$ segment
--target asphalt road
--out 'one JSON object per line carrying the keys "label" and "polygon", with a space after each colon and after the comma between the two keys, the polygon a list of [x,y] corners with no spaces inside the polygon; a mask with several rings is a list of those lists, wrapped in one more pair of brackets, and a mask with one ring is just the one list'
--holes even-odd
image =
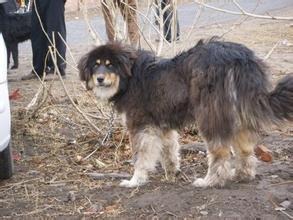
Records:
{"label": "asphalt road", "polygon": [[[285,8],[293,8],[293,0],[238,0],[239,4],[246,10],[258,14],[266,14],[282,16],[278,11]],[[81,18],[72,20],[66,22],[67,30],[67,41],[70,47],[75,47],[82,44],[93,45],[93,41],[89,33],[85,21]],[[197,23],[198,26],[206,25],[210,25],[216,23],[220,23],[239,19],[239,15],[234,15],[226,13],[219,12],[211,9],[205,8],[201,14],[200,18]],[[180,26],[181,30],[182,30],[191,26],[194,20],[197,10],[198,12],[199,6],[194,3],[187,3],[181,4],[178,8],[178,13]],[[91,18],[91,23],[96,31],[100,35],[102,39],[106,40],[106,36],[103,17],[99,16]],[[231,1],[223,0],[213,0],[209,2],[210,5],[229,10],[239,11],[235,5]],[[23,49],[28,49],[31,43],[27,42],[22,44],[20,48]],[[150,19],[154,16],[150,14],[149,17]],[[292,15],[293,17],[293,10]]]}
{"label": "asphalt road", "polygon": [[[250,12],[254,11],[254,13],[259,14],[282,15],[277,12],[279,10],[288,7],[293,7],[293,0],[262,0],[258,1],[254,0],[238,0],[239,4],[246,10]],[[81,39],[88,42],[92,41],[85,25],[85,23],[82,19],[80,20],[75,20],[67,22],[68,37],[68,41],[69,45],[79,44]],[[219,12],[211,9],[205,8],[201,14],[200,18],[198,21],[197,25],[209,25],[214,23],[218,23],[230,21],[239,19],[239,15],[235,15]],[[191,26],[194,20],[195,15],[199,8],[198,4],[192,3],[187,3],[179,6],[178,9],[178,14],[179,18],[180,28],[183,29],[187,28]],[[99,16],[92,18],[91,22],[96,31],[99,33],[102,39],[106,39],[106,36],[103,18]],[[209,4],[217,7],[230,10],[239,11],[235,5],[231,1],[223,0],[222,1],[216,0],[212,0]],[[293,11],[292,14],[293,17]]]}

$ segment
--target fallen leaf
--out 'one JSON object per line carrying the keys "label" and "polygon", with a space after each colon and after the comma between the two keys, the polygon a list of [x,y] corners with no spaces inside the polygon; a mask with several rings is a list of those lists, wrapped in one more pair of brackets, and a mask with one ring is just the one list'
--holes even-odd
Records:
{"label": "fallen leaf", "polygon": [[258,145],[255,149],[255,153],[258,159],[259,159],[265,162],[271,162],[273,158],[272,157],[272,153],[268,148],[263,145]]}
{"label": "fallen leaf", "polygon": [[21,94],[18,92],[21,90],[17,89],[15,90],[9,95],[9,99],[12,100],[19,100],[17,99],[21,98]]}
{"label": "fallen leaf", "polygon": [[115,212],[113,211],[117,210],[117,205],[112,205],[108,206],[105,208],[106,212]]}
{"label": "fallen leaf", "polygon": [[21,160],[21,156],[18,152],[14,151],[13,150],[12,157],[14,161],[20,161]]}

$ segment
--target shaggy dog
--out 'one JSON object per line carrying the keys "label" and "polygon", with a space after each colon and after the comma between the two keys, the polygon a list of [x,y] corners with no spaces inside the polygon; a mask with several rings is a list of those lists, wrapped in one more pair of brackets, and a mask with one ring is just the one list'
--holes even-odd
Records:
{"label": "shaggy dog", "polygon": [[[110,43],[96,48],[84,56],[79,63],[80,79],[86,82],[87,89],[94,90],[98,97],[105,98],[113,103],[118,112],[126,115],[126,124],[129,131],[132,147],[137,156],[134,174],[130,180],[123,180],[120,185],[126,187],[135,187],[146,183],[148,179],[148,172],[154,170],[158,161],[169,175],[179,170],[179,147],[177,130],[191,123],[197,122],[200,131],[207,144],[208,150],[208,163],[209,167],[205,177],[196,179],[194,185],[198,187],[223,186],[227,180],[236,178],[252,180],[255,176],[256,160],[254,156],[254,147],[257,141],[259,129],[274,124],[280,125],[283,121],[293,121],[293,74],[288,75],[278,83],[274,90],[270,90],[270,84],[267,74],[268,70],[265,65],[251,50],[240,44],[212,39],[205,42],[201,40],[192,48],[170,59],[162,59],[147,51],[141,50],[135,50],[117,43]],[[230,145],[234,149],[236,156],[234,169],[230,166]]]}
{"label": "shaggy dog", "polygon": [[14,65],[10,68],[13,69],[17,69],[19,64],[18,57],[18,44],[25,41],[30,39],[31,33],[31,12],[28,12],[24,13],[15,13],[5,14],[3,20],[4,18],[3,25],[3,37],[6,45],[7,51],[7,66],[9,67],[10,60],[10,56],[12,55],[14,63]]}

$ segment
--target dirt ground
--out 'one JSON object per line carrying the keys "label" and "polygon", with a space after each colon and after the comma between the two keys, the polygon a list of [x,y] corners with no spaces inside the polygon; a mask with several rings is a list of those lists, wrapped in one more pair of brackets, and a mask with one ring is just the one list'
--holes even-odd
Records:
{"label": "dirt ground", "polygon": [[[147,185],[134,189],[127,189],[119,187],[120,178],[93,179],[88,173],[119,173],[125,175],[132,174],[131,153],[125,128],[121,125],[119,116],[111,113],[111,107],[96,100],[92,94],[85,91],[83,84],[79,82],[76,70],[70,65],[75,66],[68,53],[69,64],[67,70],[68,77],[64,82],[72,101],[68,98],[60,81],[45,82],[48,91],[39,89],[41,85],[38,80],[22,81],[18,78],[29,72],[31,59],[26,52],[20,51],[20,69],[10,72],[9,79],[10,94],[18,90],[20,97],[14,96],[11,101],[12,115],[12,144],[14,148],[15,174],[11,179],[0,182],[0,218],[5,219],[58,218],[63,219],[108,218],[115,217],[125,219],[171,219],[175,218],[182,219],[293,219],[293,128],[291,123],[286,127],[271,129],[263,134],[259,142],[272,151],[273,161],[269,163],[258,161],[257,175],[254,181],[247,183],[231,183],[220,189],[216,188],[202,189],[194,188],[191,184],[195,176],[203,176],[207,168],[207,160],[204,151],[197,152],[186,150],[182,151],[181,173],[174,182],[167,181],[161,168],[151,175],[150,181]],[[177,48],[188,48],[199,39],[224,34],[225,39],[243,43],[254,50],[261,57],[265,57],[277,42],[280,42],[266,61],[271,68],[273,82],[293,71],[293,21],[258,20],[250,18],[244,22],[230,22],[198,27],[188,40],[183,39],[177,44]],[[194,143],[200,144],[201,140],[194,128],[186,128],[181,133],[181,144]],[[73,101],[101,131],[94,131],[73,106]],[[86,47],[79,46],[78,48],[72,47],[72,55],[77,59],[86,52]],[[282,10],[281,15],[292,15],[293,8]],[[39,90],[39,96],[35,99],[36,103],[31,102]],[[169,50],[165,49],[163,54],[168,55]]]}

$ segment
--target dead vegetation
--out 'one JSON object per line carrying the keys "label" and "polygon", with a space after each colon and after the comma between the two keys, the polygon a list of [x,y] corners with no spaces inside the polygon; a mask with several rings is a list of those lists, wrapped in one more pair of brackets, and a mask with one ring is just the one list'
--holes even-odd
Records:
{"label": "dead vegetation", "polygon": [[[195,190],[189,186],[195,175],[203,175],[207,167],[205,159],[206,155],[202,149],[195,151],[186,147],[182,152],[181,172],[173,185],[165,179],[162,170],[152,175],[151,179],[153,183],[149,186],[130,190],[117,187],[118,180],[132,173],[132,156],[126,129],[122,124],[120,118],[108,104],[96,100],[93,94],[86,91],[83,84],[77,79],[76,60],[86,51],[82,48],[76,53],[72,52],[67,60],[70,77],[65,80],[61,78],[50,81],[28,82],[11,82],[10,86],[11,94],[19,88],[19,95],[12,101],[12,139],[16,169],[16,173],[12,180],[0,182],[0,217],[14,217],[27,218],[44,216],[55,217],[70,216],[78,218],[82,216],[89,217],[167,217],[171,218],[203,216],[223,216],[232,212],[228,206],[234,207],[236,213],[242,213],[242,209],[248,211],[250,207],[244,199],[248,200],[254,196],[258,196],[253,203],[255,208],[248,216],[262,216],[266,215],[292,218],[292,204],[281,211],[287,213],[279,216],[275,210],[279,210],[286,198],[276,193],[276,188],[288,195],[292,195],[289,189],[292,184],[292,151],[292,128],[277,132],[282,140],[264,142],[269,146],[276,145],[272,150],[274,155],[279,146],[284,147],[275,158],[281,164],[272,167],[272,171],[264,164],[262,168],[263,173],[258,180],[250,185],[240,185],[243,189],[232,186],[230,190]],[[198,26],[195,19],[194,25],[182,31],[183,40],[177,43],[168,44],[161,39],[154,41],[154,29],[148,43],[143,45],[147,49],[149,45],[160,54],[171,56],[178,51],[189,47],[199,39],[222,34],[228,39],[244,43],[253,49],[262,57],[266,56],[274,72],[273,79],[278,79],[293,69],[293,57],[293,30],[290,22],[241,20],[233,23],[221,23],[208,26]],[[201,141],[195,128],[186,128],[181,133],[181,144],[188,144]],[[255,192],[256,188],[267,186],[267,191]],[[171,205],[176,201],[187,200],[181,205]],[[286,171],[274,174],[278,168]],[[54,54],[54,45],[52,45],[52,54]],[[292,198],[286,199],[292,202]],[[214,196],[215,193],[221,196]]]}

